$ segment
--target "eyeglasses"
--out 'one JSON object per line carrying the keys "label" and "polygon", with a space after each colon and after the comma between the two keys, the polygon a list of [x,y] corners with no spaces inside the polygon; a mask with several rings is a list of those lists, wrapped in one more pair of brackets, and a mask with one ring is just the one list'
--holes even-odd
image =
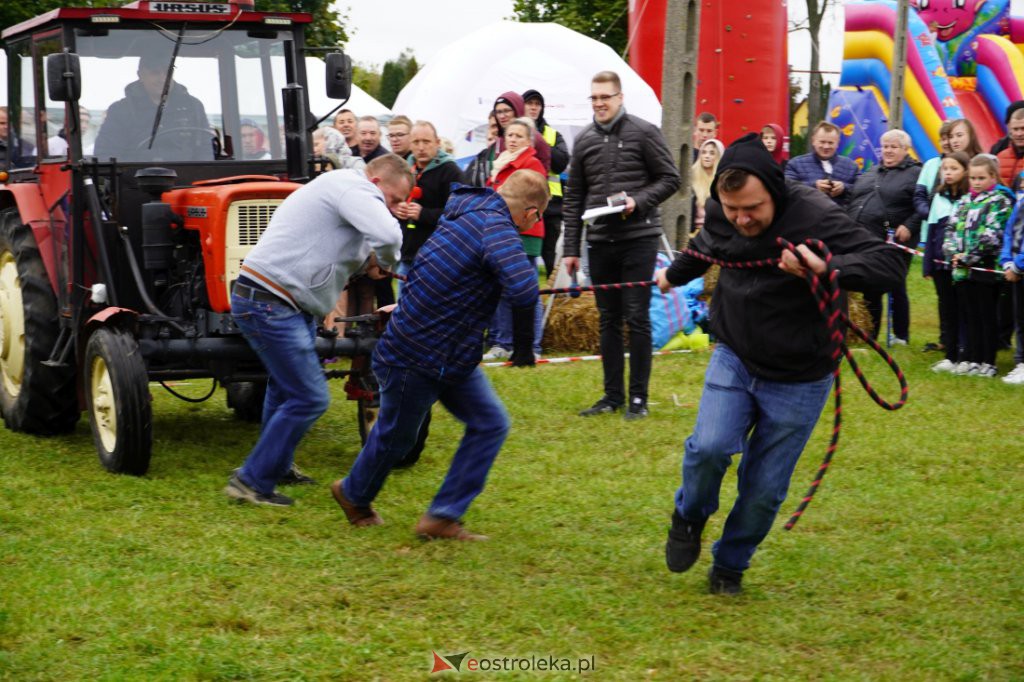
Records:
{"label": "eyeglasses", "polygon": [[495,109],[495,114],[500,115],[510,114],[514,114],[516,112],[512,109],[510,108],[506,108],[504,109]]}
{"label": "eyeglasses", "polygon": [[610,95],[592,95],[587,98],[592,102],[590,103],[603,103],[607,102],[613,98],[619,96],[622,92],[618,92]]}

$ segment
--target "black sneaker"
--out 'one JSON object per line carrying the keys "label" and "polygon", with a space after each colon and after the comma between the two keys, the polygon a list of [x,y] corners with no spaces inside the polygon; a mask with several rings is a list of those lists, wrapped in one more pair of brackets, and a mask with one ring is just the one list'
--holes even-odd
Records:
{"label": "black sneaker", "polygon": [[235,472],[230,478],[228,484],[224,489],[225,495],[241,502],[248,502],[253,504],[285,507],[293,505],[294,500],[275,491],[268,495],[259,492],[244,483]]}
{"label": "black sneaker", "polygon": [[588,417],[606,414],[610,414],[619,411],[622,406],[605,397],[595,403],[593,406],[578,413],[582,417]]}
{"label": "black sneaker", "polygon": [[712,594],[737,595],[742,592],[742,573],[712,565],[708,572],[709,584],[709,592]]}
{"label": "black sneaker", "polygon": [[668,532],[668,537],[665,548],[666,564],[670,571],[680,573],[689,570],[698,559],[701,549],[701,537],[706,520],[698,522],[688,521],[681,517],[678,510],[673,510],[672,525]]}
{"label": "black sneaker", "polygon": [[315,479],[305,474],[293,463],[291,467],[285,475],[279,479],[278,484],[283,485],[314,485],[317,483]]}
{"label": "black sneaker", "polygon": [[637,397],[631,398],[631,400],[626,411],[623,415],[624,420],[635,420],[642,419],[648,416],[649,413],[646,402],[643,398]]}

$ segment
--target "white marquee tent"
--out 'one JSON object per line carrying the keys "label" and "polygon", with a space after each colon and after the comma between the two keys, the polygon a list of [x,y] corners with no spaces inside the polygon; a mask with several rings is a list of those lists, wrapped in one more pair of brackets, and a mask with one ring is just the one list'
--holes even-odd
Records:
{"label": "white marquee tent", "polygon": [[400,93],[392,109],[395,113],[432,122],[441,134],[454,142],[458,159],[472,156],[485,145],[487,117],[495,98],[503,92],[536,89],[545,96],[547,121],[570,140],[593,119],[588,98],[591,77],[601,70],[615,71],[622,79],[626,111],[661,126],[661,106],[653,90],[609,47],[572,30],[553,23],[522,23],[502,21],[483,28],[439,50]]}
{"label": "white marquee tent", "polygon": [[[338,105],[340,101],[327,98],[325,90],[325,84],[326,64],[321,60],[314,57],[306,57],[306,65],[308,88],[307,99],[311,112],[319,118],[324,115]],[[351,110],[358,116],[371,115],[381,119],[386,119],[392,115],[392,111],[353,83],[351,97],[343,107]]]}

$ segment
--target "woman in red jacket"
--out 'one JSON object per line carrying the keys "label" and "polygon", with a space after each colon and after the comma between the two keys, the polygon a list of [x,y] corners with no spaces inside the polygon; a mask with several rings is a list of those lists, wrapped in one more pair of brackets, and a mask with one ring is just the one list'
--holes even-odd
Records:
{"label": "woman in red jacket", "polygon": [[[536,154],[533,144],[535,127],[531,118],[518,118],[504,126],[504,149],[494,161],[491,174],[487,182],[487,187],[497,190],[514,171],[525,169],[534,171],[547,178],[547,172]],[[511,310],[502,299],[493,317],[489,333],[491,348],[484,356],[485,361],[510,358],[512,346]],[[541,255],[545,225],[538,215],[538,221],[527,231],[520,234],[527,255],[532,261]],[[534,347],[535,355],[540,358],[543,310],[539,300]]]}
{"label": "woman in red jacket", "polygon": [[[537,157],[533,142],[535,129],[531,119],[519,118],[506,125],[504,137],[505,148],[493,162],[492,170],[486,186],[497,190],[512,173],[521,169],[533,170],[547,177],[547,174],[543,165]],[[531,229],[522,234],[524,247],[531,258],[539,256],[544,234],[543,220],[538,220]]]}

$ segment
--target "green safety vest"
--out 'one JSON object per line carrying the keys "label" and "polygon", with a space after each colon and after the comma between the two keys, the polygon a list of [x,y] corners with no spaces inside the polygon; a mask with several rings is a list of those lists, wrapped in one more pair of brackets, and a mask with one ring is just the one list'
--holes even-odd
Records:
{"label": "green safety vest", "polygon": [[[561,178],[559,173],[549,172],[548,178],[549,184],[549,190],[552,197],[563,197]],[[555,147],[557,136],[557,131],[549,125],[546,125],[544,130],[542,136],[545,141],[552,149]]]}

